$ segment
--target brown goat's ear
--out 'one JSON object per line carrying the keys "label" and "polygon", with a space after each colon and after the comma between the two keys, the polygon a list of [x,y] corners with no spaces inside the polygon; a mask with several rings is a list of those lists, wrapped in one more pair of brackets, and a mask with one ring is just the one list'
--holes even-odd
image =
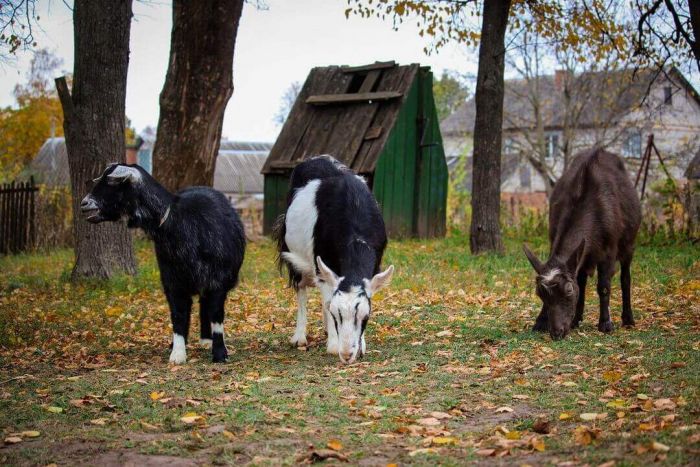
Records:
{"label": "brown goat's ear", "polygon": [[583,239],[579,245],[570,256],[567,262],[567,267],[569,271],[574,273],[574,277],[577,277],[583,265],[585,257],[585,239]]}
{"label": "brown goat's ear", "polygon": [[541,275],[544,266],[537,256],[528,248],[526,244],[523,244],[523,249],[526,256],[536,272]]}

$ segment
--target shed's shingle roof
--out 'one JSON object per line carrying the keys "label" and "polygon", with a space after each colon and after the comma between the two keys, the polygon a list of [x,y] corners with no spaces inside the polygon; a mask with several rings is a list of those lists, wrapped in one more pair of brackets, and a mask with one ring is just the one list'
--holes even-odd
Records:
{"label": "shed's shingle roof", "polygon": [[385,100],[347,104],[323,105],[313,105],[306,102],[309,96],[318,95],[341,94],[357,92],[358,83],[371,72],[364,67],[352,69],[336,66],[318,67],[311,70],[289,115],[261,173],[287,173],[300,162],[315,155],[330,154],[358,173],[369,174],[373,172],[405,98],[419,69],[419,64],[400,66],[392,64],[373,71],[380,75],[371,92],[401,92],[401,97]]}

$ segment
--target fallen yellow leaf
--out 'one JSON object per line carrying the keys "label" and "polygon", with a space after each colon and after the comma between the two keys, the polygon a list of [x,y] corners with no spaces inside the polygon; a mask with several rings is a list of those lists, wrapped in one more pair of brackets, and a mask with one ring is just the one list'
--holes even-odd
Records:
{"label": "fallen yellow leaf", "polygon": [[155,392],[155,391],[150,393],[150,399],[154,401],[156,401],[164,397],[165,396],[165,392]]}
{"label": "fallen yellow leaf", "polygon": [[35,438],[40,436],[40,432],[39,431],[31,430],[29,431],[24,431],[20,433],[21,438],[22,437],[29,438]]}
{"label": "fallen yellow leaf", "polygon": [[64,409],[62,407],[52,406],[51,406],[46,409],[49,411],[49,412],[58,414],[62,413]]}
{"label": "fallen yellow leaf", "polygon": [[456,444],[457,440],[457,438],[453,437],[434,437],[432,440],[432,444],[439,445]]}
{"label": "fallen yellow leaf", "polygon": [[559,416],[559,420],[567,420],[571,418],[571,415],[565,412],[561,412]]}
{"label": "fallen yellow leaf", "polygon": [[204,417],[196,414],[195,412],[187,412],[187,413],[183,415],[180,419],[183,423],[188,424],[192,424],[203,421]]}
{"label": "fallen yellow leaf", "polygon": [[338,451],[342,450],[343,446],[341,442],[337,439],[332,439],[327,443],[327,447],[333,450]]}

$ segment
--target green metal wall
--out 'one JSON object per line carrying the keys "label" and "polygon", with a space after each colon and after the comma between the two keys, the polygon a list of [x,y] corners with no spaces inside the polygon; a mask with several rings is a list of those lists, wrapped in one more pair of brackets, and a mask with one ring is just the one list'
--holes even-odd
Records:
{"label": "green metal wall", "polygon": [[[446,229],[446,213],[448,173],[432,91],[432,73],[427,69],[420,69],[409,91],[375,169],[373,180],[373,192],[381,207],[388,234],[391,238],[414,237],[424,238],[444,236]],[[288,176],[267,174],[264,180],[264,209],[263,232],[269,236],[276,218],[285,211],[288,186]]]}

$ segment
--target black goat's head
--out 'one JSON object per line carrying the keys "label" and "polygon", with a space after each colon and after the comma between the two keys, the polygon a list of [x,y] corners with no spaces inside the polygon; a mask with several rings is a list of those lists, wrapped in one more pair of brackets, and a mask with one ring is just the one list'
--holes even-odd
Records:
{"label": "black goat's head", "polygon": [[556,340],[564,338],[570,331],[574,321],[579,292],[577,277],[581,268],[584,251],[584,241],[565,262],[553,256],[546,263],[542,263],[533,252],[523,245],[526,256],[537,273],[536,284],[536,292],[542,301],[547,320],[548,331],[552,339]]}
{"label": "black goat's head", "polygon": [[110,164],[105,170],[102,175],[93,181],[94,185],[91,190],[83,199],[80,206],[80,210],[88,222],[97,224],[106,221],[117,221],[123,217],[131,214],[135,206],[134,191],[137,185],[144,182],[145,175],[143,169],[136,165]]}

